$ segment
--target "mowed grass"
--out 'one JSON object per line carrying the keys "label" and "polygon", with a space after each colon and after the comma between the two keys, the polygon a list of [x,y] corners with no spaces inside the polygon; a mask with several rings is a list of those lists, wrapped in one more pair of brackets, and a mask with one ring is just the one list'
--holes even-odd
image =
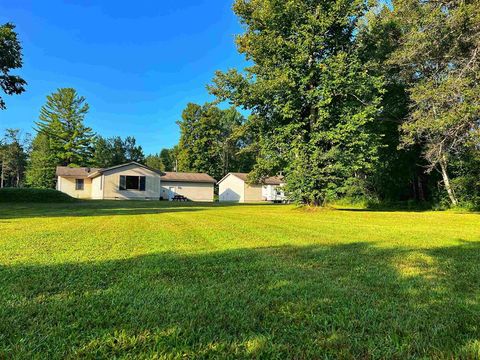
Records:
{"label": "mowed grass", "polygon": [[340,209],[309,211],[292,206],[258,205],[231,206],[153,202],[92,202],[66,204],[0,204],[0,358],[274,358],[278,359],[343,358],[480,358],[480,215],[448,212],[389,212]]}

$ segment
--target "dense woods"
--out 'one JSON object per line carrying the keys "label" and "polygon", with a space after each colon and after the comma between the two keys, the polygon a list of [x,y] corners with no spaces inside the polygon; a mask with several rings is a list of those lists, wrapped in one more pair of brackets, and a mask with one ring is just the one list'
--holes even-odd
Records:
{"label": "dense woods", "polygon": [[[178,145],[146,156],[134,136],[105,138],[83,124],[89,109],[86,100],[73,89],[60,89],[48,97],[37,121],[33,141],[15,129],[7,129],[1,144],[2,186],[52,187],[54,170],[56,165],[106,167],[135,159],[159,170],[207,172],[218,180],[230,171],[249,172],[250,182],[281,173],[285,176],[287,194],[296,201],[316,205],[344,198],[374,201],[425,201],[442,205],[480,206],[480,61],[480,1],[440,1],[398,0],[388,4],[349,0],[322,1],[316,0],[235,0],[233,8],[245,30],[235,38],[238,51],[250,62],[247,68],[217,72],[208,88],[216,101],[202,105],[189,102],[178,121],[180,136]],[[21,51],[12,24],[1,27],[3,73],[21,66]],[[4,90],[7,94],[22,93],[25,80],[8,74]],[[5,44],[13,44],[10,58],[5,57]]]}

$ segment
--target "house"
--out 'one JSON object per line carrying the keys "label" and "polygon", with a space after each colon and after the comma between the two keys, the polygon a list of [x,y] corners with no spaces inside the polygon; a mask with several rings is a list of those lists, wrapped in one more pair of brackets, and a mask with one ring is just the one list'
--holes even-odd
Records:
{"label": "house", "polygon": [[178,175],[170,175],[173,173],[165,173],[136,162],[123,164],[103,169],[97,168],[81,168],[57,167],[56,173],[57,177],[57,189],[75,198],[88,199],[128,199],[147,200],[172,199],[176,195],[182,195],[193,201],[213,201],[213,189],[216,181],[207,174],[187,173],[178,173]]}
{"label": "house", "polygon": [[280,201],[285,201],[285,196],[282,188],[284,184],[283,177],[279,176],[270,177],[263,180],[262,184],[247,184],[247,173],[229,173],[218,182],[219,188],[219,201],[239,202],[241,203],[250,202],[271,201],[275,202]]}

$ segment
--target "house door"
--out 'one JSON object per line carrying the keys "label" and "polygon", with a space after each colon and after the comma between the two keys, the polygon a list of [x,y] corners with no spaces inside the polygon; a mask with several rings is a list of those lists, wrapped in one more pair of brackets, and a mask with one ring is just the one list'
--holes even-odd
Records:
{"label": "house door", "polygon": [[175,195],[175,188],[173,187],[169,187],[168,190],[168,197],[169,201],[172,201]]}

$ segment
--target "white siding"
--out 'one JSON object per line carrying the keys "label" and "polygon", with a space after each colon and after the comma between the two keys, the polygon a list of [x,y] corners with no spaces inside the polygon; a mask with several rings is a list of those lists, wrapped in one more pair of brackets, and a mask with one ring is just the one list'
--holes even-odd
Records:
{"label": "white siding", "polygon": [[91,194],[92,199],[103,199],[103,183],[104,179],[103,175],[102,175],[92,179],[92,183]]}
{"label": "white siding", "polygon": [[188,199],[192,201],[207,202],[213,202],[214,198],[214,183],[174,182],[162,181],[161,185],[162,191],[161,195],[163,199],[168,199],[170,190],[175,194],[184,196]]}
{"label": "white siding", "polygon": [[244,181],[233,175],[230,174],[219,183],[219,201],[224,202],[245,202],[245,186]]}

